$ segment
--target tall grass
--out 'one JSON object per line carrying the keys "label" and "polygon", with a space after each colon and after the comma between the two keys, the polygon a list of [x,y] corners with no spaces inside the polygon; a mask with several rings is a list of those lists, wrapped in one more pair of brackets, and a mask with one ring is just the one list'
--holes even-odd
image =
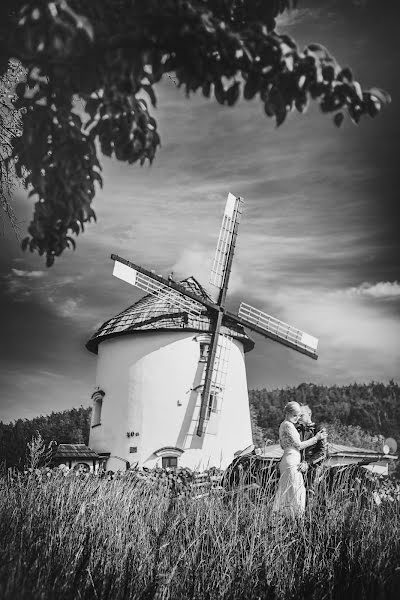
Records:
{"label": "tall grass", "polygon": [[173,496],[164,482],[143,480],[129,474],[114,480],[67,475],[58,469],[42,469],[27,474],[0,478],[0,597],[5,600],[46,599],[158,599],[162,600],[215,599],[371,599],[388,600],[397,597],[400,583],[400,501],[392,498],[379,504],[361,489],[349,492],[353,482],[343,482],[330,491],[321,484],[310,497],[304,519],[299,522],[273,518],[271,514],[271,489],[256,495],[243,491],[230,496],[218,490],[200,498],[192,495]]}

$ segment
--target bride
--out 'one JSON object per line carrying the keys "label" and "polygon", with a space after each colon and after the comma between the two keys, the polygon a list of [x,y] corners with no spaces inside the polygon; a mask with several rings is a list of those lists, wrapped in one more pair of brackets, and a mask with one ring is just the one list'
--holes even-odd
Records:
{"label": "bride", "polygon": [[306,493],[303,477],[299,469],[301,459],[301,455],[300,451],[315,444],[320,440],[326,439],[327,435],[324,430],[317,433],[314,437],[302,442],[298,431],[295,426],[299,419],[302,412],[300,405],[296,402],[292,401],[285,406],[284,413],[285,419],[281,424],[279,430],[279,438],[280,444],[284,452],[279,466],[280,472],[280,478],[276,495],[273,506],[273,512],[281,512],[293,517],[300,516],[304,513]]}

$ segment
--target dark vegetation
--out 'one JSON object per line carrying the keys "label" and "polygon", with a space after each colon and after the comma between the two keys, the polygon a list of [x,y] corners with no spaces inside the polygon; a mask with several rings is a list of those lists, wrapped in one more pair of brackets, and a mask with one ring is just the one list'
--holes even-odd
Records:
{"label": "dark vegetation", "polygon": [[[92,204],[97,184],[102,185],[100,154],[131,164],[152,163],[160,144],[158,125],[151,113],[157,102],[156,85],[167,76],[189,96],[197,92],[230,108],[241,99],[259,101],[266,116],[282,126],[290,111],[305,112],[310,102],[318,102],[322,111],[332,117],[336,126],[340,126],[346,114],[356,124],[365,116],[375,117],[391,98],[380,88],[363,89],[348,66],[341,67],[325,47],[312,41],[303,49],[288,35],[276,30],[276,18],[287,9],[297,5],[297,0],[95,0],[2,0],[0,4],[0,78],[6,74],[12,61],[18,60],[26,77],[14,86],[5,86],[6,102],[0,93],[0,162],[12,162],[18,177],[36,200],[32,222],[21,248],[44,255],[48,266],[68,247],[75,247],[75,238],[95,216]],[[4,115],[14,117],[13,108],[21,115],[19,138],[8,128]],[[2,207],[10,215],[10,203],[5,200]],[[7,175],[9,169],[5,166],[0,172]],[[78,99],[82,109],[76,109]]]}
{"label": "dark vegetation", "polygon": [[304,383],[296,387],[280,389],[269,391],[265,389],[249,391],[250,404],[252,408],[253,418],[257,428],[255,432],[259,446],[265,438],[276,441],[279,425],[282,419],[282,409],[289,400],[309,405],[313,413],[313,419],[317,424],[328,423],[331,427],[336,426],[336,442],[356,445],[363,440],[364,446],[375,442],[367,436],[375,436],[392,437],[400,442],[400,385],[392,381],[387,384],[372,382],[368,384],[353,384],[345,386],[326,386]]}
{"label": "dark vegetation", "polygon": [[60,443],[83,443],[88,444],[91,412],[90,408],[79,407],[59,412],[54,412],[47,416],[42,416],[31,419],[20,419],[8,424],[0,423],[0,462],[5,461],[7,467],[15,466],[22,468],[27,460],[27,444],[39,433],[47,446],[53,441]]}
{"label": "dark vegetation", "polygon": [[[47,443],[53,439],[62,442],[88,442],[90,408],[80,408],[0,426],[1,454],[7,465],[24,465],[24,469],[0,469],[0,597],[6,600],[76,600],[125,600],[314,600],[325,598],[332,600],[396,600],[400,583],[398,558],[400,554],[400,486],[394,479],[361,476],[357,465],[332,474],[329,469],[314,481],[308,495],[305,518],[301,521],[278,519],[270,512],[277,479],[271,477],[258,489],[221,487],[215,484],[213,473],[201,475],[200,488],[195,475],[185,469],[98,475],[60,468],[41,467],[47,460]],[[250,392],[254,428],[263,442],[267,434],[275,438],[283,405],[292,398],[313,406],[315,417],[349,436],[362,435],[372,443],[380,432],[399,438],[399,385],[392,383],[326,387],[307,384],[283,390],[254,390]]]}
{"label": "dark vegetation", "polygon": [[52,470],[44,468],[0,476],[0,597],[5,600],[126,600],[319,600],[323,598],[334,600],[396,600],[399,586],[398,559],[400,551],[400,489],[379,495],[365,494],[361,488],[353,489],[354,478],[350,470],[348,480],[338,482],[327,494],[322,481],[310,496],[303,521],[278,520],[271,514],[272,494],[268,486],[255,497],[241,489],[234,495],[217,488],[205,494],[176,494],[168,479],[150,476],[142,479],[137,472],[127,472],[112,479],[56,468]]}
{"label": "dark vegetation", "polygon": [[[276,442],[279,425],[282,419],[282,409],[289,399],[308,404],[313,409],[313,419],[318,424],[326,424],[330,440],[345,444],[381,450],[384,437],[392,437],[400,443],[400,386],[393,381],[388,384],[377,383],[363,384],[354,384],[347,386],[320,386],[313,384],[302,384],[297,387],[272,390],[249,390],[254,442],[257,446],[262,446],[269,441]],[[47,445],[54,439],[58,443],[88,443],[91,409],[80,407],[29,420],[21,419],[9,424],[0,423],[0,460],[6,461],[7,466],[20,466],[24,464],[27,443],[39,432]]]}

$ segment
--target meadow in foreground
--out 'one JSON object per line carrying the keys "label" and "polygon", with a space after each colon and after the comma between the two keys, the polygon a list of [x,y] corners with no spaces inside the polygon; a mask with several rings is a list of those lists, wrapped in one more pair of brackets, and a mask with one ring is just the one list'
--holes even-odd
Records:
{"label": "meadow in foreground", "polygon": [[111,480],[90,475],[78,475],[57,469],[33,469],[25,474],[4,474],[0,479],[0,596],[3,600],[46,599],[105,599],[109,600],[158,598],[163,600],[214,599],[371,599],[388,600],[396,597],[400,584],[400,501],[398,495],[388,495],[382,501],[351,482],[326,490],[322,484],[310,495],[304,520],[300,522],[276,521],[271,514],[271,489],[254,495],[248,490],[229,495],[218,489],[201,496],[192,491],[180,495],[171,491],[171,478],[142,479],[132,472]]}

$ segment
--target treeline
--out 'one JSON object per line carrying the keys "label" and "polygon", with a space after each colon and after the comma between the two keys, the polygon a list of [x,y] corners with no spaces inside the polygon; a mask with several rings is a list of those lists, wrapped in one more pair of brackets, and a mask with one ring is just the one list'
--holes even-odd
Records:
{"label": "treeline", "polygon": [[[249,390],[249,396],[254,442],[256,446],[263,446],[266,442],[277,442],[279,425],[282,420],[284,407],[287,402],[293,400],[309,405],[313,412],[313,420],[318,424],[323,424],[327,426],[329,438],[333,442],[381,450],[383,437],[392,437],[400,443],[400,386],[392,381],[388,384],[376,383],[329,387],[303,383],[297,387],[271,390]],[[27,443],[39,432],[47,445],[53,440],[59,443],[88,443],[89,435],[91,409],[81,407],[31,419],[19,419],[13,423],[5,424],[0,421],[0,463],[4,463],[8,466],[23,466],[26,458]]]}
{"label": "treeline", "polygon": [[19,419],[12,423],[6,424],[0,421],[0,463],[6,463],[6,467],[11,466],[21,467],[25,464],[28,443],[39,432],[47,446],[52,440],[58,443],[83,443],[88,444],[89,437],[90,419],[91,409],[81,407],[59,412],[53,412],[47,416],[42,416],[31,419]]}
{"label": "treeline", "polygon": [[255,442],[258,446],[262,440],[277,441],[279,425],[282,420],[284,407],[287,402],[294,401],[309,405],[313,412],[313,420],[318,424],[327,424],[332,441],[357,446],[371,447],[383,438],[391,437],[400,442],[400,386],[393,381],[388,384],[377,383],[361,384],[353,384],[346,386],[326,386],[304,383],[296,387],[271,390],[250,390],[249,394]]}

